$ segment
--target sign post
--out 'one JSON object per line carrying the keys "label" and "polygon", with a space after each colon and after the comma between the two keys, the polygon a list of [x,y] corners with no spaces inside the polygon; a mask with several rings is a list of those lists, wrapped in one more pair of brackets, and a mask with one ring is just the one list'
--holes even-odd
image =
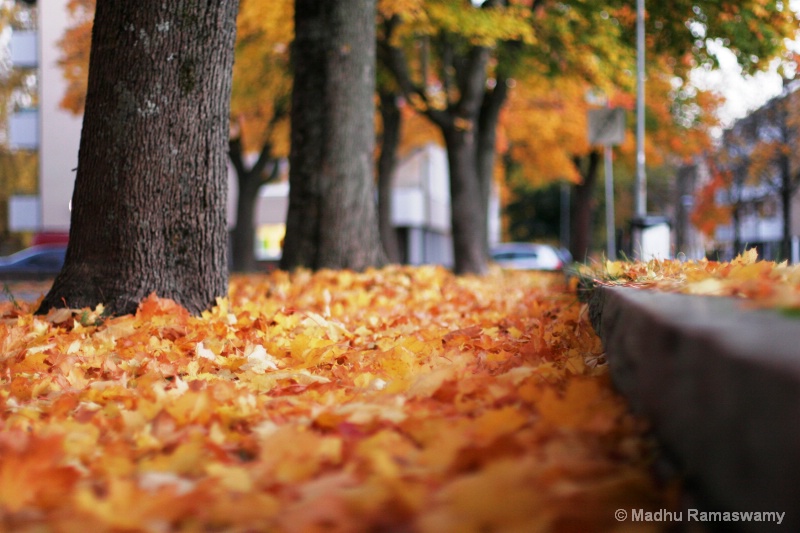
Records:
{"label": "sign post", "polygon": [[607,248],[607,259],[612,260],[616,259],[615,215],[614,210],[613,168],[612,159],[613,155],[612,146],[621,144],[624,140],[625,132],[625,118],[624,109],[618,108],[602,108],[589,111],[589,141],[591,145],[604,145],[605,173],[606,226]]}

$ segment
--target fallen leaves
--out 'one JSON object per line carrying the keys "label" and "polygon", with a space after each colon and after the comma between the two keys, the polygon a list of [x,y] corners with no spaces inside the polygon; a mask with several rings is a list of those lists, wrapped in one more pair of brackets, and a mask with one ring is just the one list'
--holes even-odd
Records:
{"label": "fallen leaves", "polygon": [[757,252],[754,248],[744,252],[729,262],[710,261],[705,259],[698,261],[688,261],[655,259],[645,262],[607,261],[602,265],[582,266],[577,274],[586,281],[605,285],[622,285],[671,292],[702,295],[739,297],[748,300],[754,305],[790,310],[800,310],[800,267],[783,262],[759,260]]}
{"label": "fallen leaves", "polygon": [[641,421],[633,417],[610,386],[601,347],[574,294],[558,275],[496,271],[483,278],[457,277],[438,267],[391,267],[364,273],[321,271],[233,277],[229,296],[201,317],[193,317],[173,302],[150,296],[134,315],[103,319],[102,309],[55,311],[46,317],[33,316],[29,305],[5,306],[0,324],[0,524],[4,530],[269,531],[574,531],[615,529],[615,508],[660,509],[674,504],[671,491],[658,486],[651,475],[653,450]]}

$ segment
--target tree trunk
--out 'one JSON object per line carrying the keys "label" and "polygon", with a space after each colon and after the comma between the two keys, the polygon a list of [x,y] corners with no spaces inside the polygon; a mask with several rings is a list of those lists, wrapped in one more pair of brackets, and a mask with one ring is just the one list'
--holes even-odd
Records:
{"label": "tree trunk", "polygon": [[287,225],[281,268],[289,270],[301,267],[316,269],[329,268],[349,268],[357,270],[380,265],[385,261],[379,235],[376,209],[373,164],[374,134],[375,50],[375,0],[295,0],[295,39],[292,52],[295,72],[291,114],[290,192]]}
{"label": "tree trunk", "polygon": [[[782,260],[791,262],[792,258],[791,245],[791,239],[792,227],[791,222],[792,202],[792,198],[794,191],[790,169],[790,163],[788,155],[784,153],[780,155],[781,177],[781,188],[780,188],[782,208],[782,217],[783,235],[781,245]],[[784,134],[785,138],[789,136]]]}
{"label": "tree trunk", "polygon": [[380,148],[380,154],[378,162],[378,216],[381,240],[388,261],[392,263],[399,263],[402,257],[399,240],[395,229],[392,224],[391,200],[392,196],[393,175],[396,166],[397,154],[400,138],[401,114],[397,102],[398,95],[394,91],[380,90],[380,109],[382,120],[383,131]]}
{"label": "tree trunk", "polygon": [[741,215],[742,203],[734,203],[732,211],[732,221],[734,237],[733,240],[733,256],[735,257],[743,251],[744,246],[741,237]]}
{"label": "tree trunk", "polygon": [[460,274],[483,274],[487,271],[488,261],[486,251],[486,228],[487,217],[482,205],[476,160],[476,143],[472,130],[454,126],[443,131],[446,144],[450,176],[451,215],[453,246],[455,262],[455,273]]}
{"label": "tree trunk", "polygon": [[444,110],[431,103],[425,89],[414,84],[410,77],[409,66],[402,49],[391,45],[391,33],[398,22],[395,17],[387,23],[385,40],[383,42],[384,60],[404,94],[411,101],[417,99],[425,104],[422,111],[442,131],[448,152],[451,200],[451,217],[455,271],[460,274],[481,274],[487,272],[488,260],[486,249],[487,223],[488,199],[482,199],[478,167],[478,123],[481,106],[484,98],[490,54],[489,48],[481,46],[469,46],[465,56],[456,57],[453,43],[445,37],[439,39],[443,66],[444,92],[448,96],[457,85],[458,97],[450,100]]}
{"label": "tree trunk", "polygon": [[507,98],[508,90],[505,77],[498,75],[494,89],[485,92],[479,115],[478,124],[477,149],[477,163],[481,205],[481,212],[486,220],[481,227],[484,234],[482,241],[487,256],[489,251],[488,220],[488,214],[494,176],[497,149],[496,144],[497,135],[496,135],[501,109]]}
{"label": "tree trunk", "polygon": [[593,197],[594,188],[596,183],[600,159],[600,151],[594,150],[589,153],[587,167],[582,170],[579,158],[575,158],[575,164],[582,177],[582,183],[575,185],[574,204],[572,211],[572,223],[571,254],[576,261],[582,262],[588,258],[591,246],[592,222],[594,210]]}
{"label": "tree trunk", "polygon": [[140,0],[136,2],[98,2],[94,21],[87,96],[74,194],[69,243],[65,264],[37,312],[43,313],[54,307],[79,308],[103,303],[108,313],[123,314],[135,311],[140,301],[151,293],[176,300],[194,314],[202,312],[227,293],[226,150],[237,0],[204,3],[196,0]]}
{"label": "tree trunk", "polygon": [[[271,181],[277,176],[278,165],[277,161],[271,158],[271,144],[265,144],[256,163],[249,169],[245,167],[240,137],[229,140],[229,156],[237,178],[238,192],[236,214],[236,224],[231,234],[232,248],[232,269],[237,272],[254,272],[257,268],[255,254],[255,213],[259,190],[262,185]],[[264,173],[269,163],[273,163],[273,170],[270,176],[265,178]]]}

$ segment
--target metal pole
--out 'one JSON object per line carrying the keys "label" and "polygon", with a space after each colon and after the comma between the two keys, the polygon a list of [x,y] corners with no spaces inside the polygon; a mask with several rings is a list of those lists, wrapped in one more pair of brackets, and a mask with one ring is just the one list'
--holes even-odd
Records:
{"label": "metal pole", "polygon": [[647,214],[646,197],[645,153],[644,146],[645,132],[644,128],[645,122],[645,50],[644,19],[645,15],[644,0],[637,0],[637,142],[637,159],[636,174],[635,215],[642,218]]}
{"label": "metal pole", "polygon": [[560,239],[561,247],[565,249],[570,249],[570,184],[567,182],[561,182],[560,201]]}
{"label": "metal pole", "polygon": [[613,153],[611,145],[605,145],[604,149],[605,165],[605,192],[606,210],[607,258],[612,261],[616,259],[615,219],[613,176],[613,168],[612,159]]}

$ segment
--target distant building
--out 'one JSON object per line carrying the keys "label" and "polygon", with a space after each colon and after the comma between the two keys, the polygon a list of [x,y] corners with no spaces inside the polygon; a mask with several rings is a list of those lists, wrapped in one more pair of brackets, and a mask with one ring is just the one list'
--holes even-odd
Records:
{"label": "distant building", "polygon": [[19,110],[9,118],[9,146],[14,150],[33,150],[38,152],[39,166],[39,196],[29,197],[10,198],[11,219],[8,225],[15,231],[28,231],[47,235],[54,240],[68,232],[70,217],[70,202],[74,181],[82,119],[60,108],[59,104],[65,90],[65,82],[57,63],[60,54],[57,42],[63,34],[69,19],[65,0],[48,0],[47,9],[39,9],[38,19],[39,29],[31,31],[14,31],[11,36],[10,47],[12,65],[16,68],[35,69],[38,77],[38,107]]}
{"label": "distant building", "polygon": [[[756,248],[763,259],[789,259],[794,263],[800,262],[800,159],[797,155],[800,151],[800,128],[797,124],[800,119],[800,82],[795,81],[785,85],[783,93],[738,121],[724,133],[721,147],[717,154],[717,165],[731,176],[730,187],[717,193],[717,204],[730,206],[734,213],[731,223],[717,228],[715,239],[723,259],[729,259],[741,251],[736,249],[737,243],[740,248]],[[792,244],[789,257],[781,257],[781,245],[784,235],[781,164],[775,162],[763,166],[763,171],[754,176],[751,169],[758,156],[754,153],[757,147],[768,143],[774,143],[784,146],[790,154],[786,163],[792,179],[790,194],[790,218],[789,233]]]}

